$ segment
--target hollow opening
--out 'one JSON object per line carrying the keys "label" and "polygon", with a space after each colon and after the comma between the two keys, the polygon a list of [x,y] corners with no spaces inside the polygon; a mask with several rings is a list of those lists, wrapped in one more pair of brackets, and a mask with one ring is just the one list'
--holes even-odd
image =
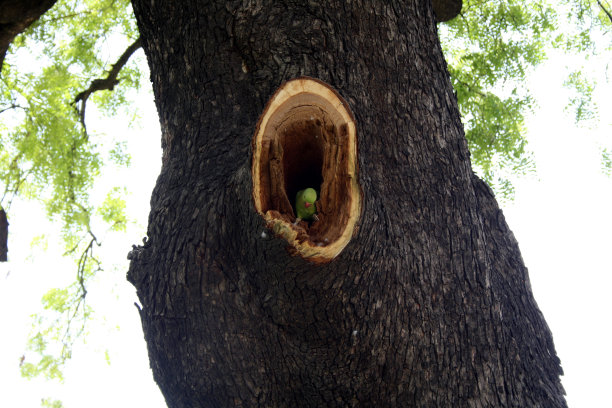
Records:
{"label": "hollow opening", "polygon": [[293,210],[293,215],[297,214],[295,206],[298,191],[308,188],[314,188],[317,192],[317,197],[321,197],[321,186],[323,182],[323,176],[322,172],[324,152],[324,142],[321,129],[321,120],[312,118],[288,123],[286,127],[280,131],[280,141],[283,153],[282,160],[284,179],[284,187]]}
{"label": "hollow opening", "polygon": [[[253,192],[257,211],[262,214],[276,234],[286,238],[296,252],[311,261],[325,262],[334,258],[350,240],[360,211],[361,191],[356,182],[356,147],[355,126],[350,112],[338,95],[319,81],[308,79],[298,79],[285,84],[272,98],[260,120],[253,142]],[[302,221],[296,224],[296,193],[306,188],[314,188],[317,192],[316,210],[318,219],[310,222]]]}

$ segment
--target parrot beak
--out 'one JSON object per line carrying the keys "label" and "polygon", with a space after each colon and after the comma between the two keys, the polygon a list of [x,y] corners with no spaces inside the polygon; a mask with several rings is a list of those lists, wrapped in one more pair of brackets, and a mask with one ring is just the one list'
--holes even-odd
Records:
{"label": "parrot beak", "polygon": [[310,207],[312,204],[308,202],[305,202],[304,205],[306,208]]}

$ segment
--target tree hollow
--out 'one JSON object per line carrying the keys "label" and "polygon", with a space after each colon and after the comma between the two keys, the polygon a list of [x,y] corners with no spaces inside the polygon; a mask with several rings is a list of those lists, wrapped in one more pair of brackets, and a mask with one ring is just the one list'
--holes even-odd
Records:
{"label": "tree hollow", "polygon": [[[263,216],[269,228],[289,242],[289,251],[315,263],[329,262],[340,253],[350,240],[355,230],[361,209],[361,192],[357,179],[357,146],[355,122],[347,104],[331,87],[321,81],[310,78],[299,78],[284,83],[270,99],[259,120],[253,140],[253,159],[252,168],[254,201],[257,212]],[[310,222],[302,221],[296,224],[295,200],[297,192],[308,187],[316,189],[318,196],[316,204],[318,220]]]}

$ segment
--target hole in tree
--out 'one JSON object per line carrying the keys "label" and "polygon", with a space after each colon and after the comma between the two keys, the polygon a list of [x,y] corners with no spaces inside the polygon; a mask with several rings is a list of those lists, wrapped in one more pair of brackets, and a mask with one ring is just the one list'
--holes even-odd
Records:
{"label": "hole in tree", "polygon": [[[288,250],[316,263],[329,262],[344,248],[356,230],[357,221],[361,210],[361,191],[357,182],[357,143],[354,119],[345,101],[326,84],[310,78],[300,78],[285,83],[269,101],[259,121],[253,140],[253,195],[256,209],[266,220],[267,226],[290,243]],[[310,187],[317,191],[316,213],[319,220],[295,224],[297,210],[295,206],[297,192]]]}
{"label": "hole in tree", "polygon": [[311,241],[317,245],[326,245],[339,237],[348,207],[351,201],[350,192],[350,180],[345,169],[348,156],[345,125],[339,130],[325,110],[315,105],[301,104],[287,110],[271,132],[267,151],[262,152],[261,174],[268,176],[264,182],[269,186],[269,194],[264,195],[266,202],[265,211],[272,211],[287,222],[293,223],[296,218],[296,196],[298,191],[308,188],[314,188],[317,192],[317,215],[319,221],[310,222],[302,221],[297,227],[300,232],[299,239]]}

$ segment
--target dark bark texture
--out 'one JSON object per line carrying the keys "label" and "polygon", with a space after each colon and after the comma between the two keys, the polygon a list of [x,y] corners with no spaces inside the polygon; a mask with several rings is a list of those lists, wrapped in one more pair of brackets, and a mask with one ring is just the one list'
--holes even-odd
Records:
{"label": "dark bark texture", "polygon": [[[354,406],[403,407],[566,407],[559,378],[561,370],[550,332],[534,300],[519,249],[489,188],[473,174],[456,102],[438,40],[432,2],[417,0],[354,1],[190,1],[132,0],[148,61],[162,130],[163,164],[151,201],[147,242],[132,251],[128,279],[136,286],[142,307],[140,312],[154,376],[171,408],[239,406],[300,407]],[[306,75],[330,83],[349,104],[357,124],[359,180],[364,196],[358,232],[334,261],[316,266],[286,252],[286,242],[267,231],[252,199],[251,142],[258,119],[268,100],[284,81]]]}
{"label": "dark bark texture", "polygon": [[6,262],[8,258],[8,225],[9,225],[6,214],[4,209],[0,208],[0,262]]}
{"label": "dark bark texture", "polygon": [[1,70],[6,53],[10,44],[16,36],[22,32],[55,4],[56,0],[0,0],[0,70]]}

